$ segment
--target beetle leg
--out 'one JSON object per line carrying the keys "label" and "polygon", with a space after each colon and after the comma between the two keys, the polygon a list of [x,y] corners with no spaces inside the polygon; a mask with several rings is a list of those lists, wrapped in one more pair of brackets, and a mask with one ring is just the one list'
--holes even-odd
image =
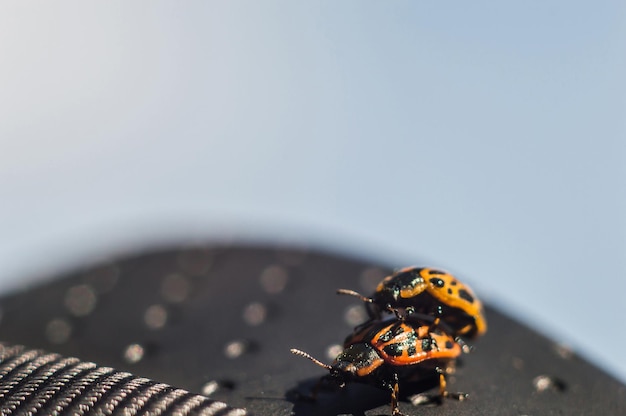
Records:
{"label": "beetle leg", "polygon": [[442,305],[438,305],[435,309],[434,315],[434,319],[430,325],[430,330],[431,332],[435,329],[439,327],[441,323],[441,318],[443,315]]}
{"label": "beetle leg", "polygon": [[[434,318],[430,324],[428,328],[429,336],[432,340],[430,333],[437,329],[443,330],[445,332],[450,334],[451,330],[446,323],[442,321],[443,312],[440,304],[435,310]],[[473,349],[465,343],[466,342],[459,337],[456,337],[455,340],[460,346],[464,353],[468,353]]]}
{"label": "beetle leg", "polygon": [[431,334],[439,325],[441,321],[441,319],[438,315],[429,326],[428,329],[428,335],[427,335],[430,339],[431,343],[435,342],[434,341],[434,339],[431,335]]}
{"label": "beetle leg", "polygon": [[385,308],[390,312],[395,315],[398,320],[400,321],[404,321],[406,316],[401,314],[399,310],[399,309],[393,307],[389,304],[387,304]]}
{"label": "beetle leg", "polygon": [[399,384],[398,377],[397,373],[394,373],[392,382],[390,386],[391,394],[391,412],[392,416],[405,416],[399,409],[398,405],[399,389]]}
{"label": "beetle leg", "polygon": [[461,346],[461,348],[464,353],[469,353],[473,351],[474,347],[467,344],[463,339],[459,337],[455,337],[455,342]]}
{"label": "beetle leg", "polygon": [[457,392],[452,393],[447,390],[447,382],[445,378],[445,371],[437,366],[436,370],[439,374],[439,396],[441,401],[444,398],[452,398],[461,401],[467,399],[468,395],[467,393]]}

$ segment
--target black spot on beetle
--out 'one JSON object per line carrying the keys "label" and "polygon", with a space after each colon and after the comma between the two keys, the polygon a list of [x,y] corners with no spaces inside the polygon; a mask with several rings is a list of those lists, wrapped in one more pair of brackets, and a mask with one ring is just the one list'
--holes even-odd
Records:
{"label": "black spot on beetle", "polygon": [[451,288],[448,288],[447,293],[451,295],[453,292]]}
{"label": "black spot on beetle", "polygon": [[411,345],[407,348],[407,352],[408,356],[412,356],[416,355],[417,351],[415,345],[413,345],[415,344]]}
{"label": "black spot on beetle", "polygon": [[405,331],[403,327],[399,325],[397,326],[391,327],[391,328],[381,335],[379,336],[378,341],[384,343],[388,342],[397,336]]}
{"label": "black spot on beetle", "polygon": [[429,281],[436,286],[440,288],[444,287],[445,285],[445,283],[443,279],[437,278],[430,278]]}
{"label": "black spot on beetle", "polygon": [[394,336],[393,332],[391,329],[387,331],[378,338],[378,341],[382,343],[385,343],[391,340]]}
{"label": "black spot on beetle", "polygon": [[426,352],[430,351],[434,349],[437,350],[439,349],[435,339],[434,339],[430,337],[427,337],[422,339],[422,343],[421,348],[422,346],[422,351]]}
{"label": "black spot on beetle", "polygon": [[450,341],[446,341],[445,345],[446,349],[452,349],[453,347],[453,343]]}
{"label": "black spot on beetle", "polygon": [[470,303],[474,303],[474,297],[468,292],[464,289],[460,289],[459,292],[459,297],[460,297]]}
{"label": "black spot on beetle", "polygon": [[398,288],[413,287],[423,281],[420,275],[416,273],[412,270],[406,272],[398,274],[395,278],[390,281]]}
{"label": "black spot on beetle", "polygon": [[395,356],[393,357],[401,356],[403,350],[400,344],[391,344],[386,346],[383,349],[386,354],[390,356]]}
{"label": "black spot on beetle", "polygon": [[458,281],[456,280],[452,280],[451,283],[452,286],[456,286],[458,283]]}

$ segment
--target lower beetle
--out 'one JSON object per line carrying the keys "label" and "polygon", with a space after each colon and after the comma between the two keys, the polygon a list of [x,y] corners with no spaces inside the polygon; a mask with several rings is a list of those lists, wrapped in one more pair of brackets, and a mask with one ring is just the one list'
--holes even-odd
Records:
{"label": "lower beetle", "polygon": [[292,353],[308,359],[329,372],[312,391],[314,400],[321,382],[328,381],[342,387],[348,382],[358,382],[372,385],[390,391],[392,416],[402,415],[398,407],[399,381],[415,381],[430,375],[439,373],[439,397],[444,398],[454,398],[461,401],[468,397],[466,393],[451,393],[447,391],[445,375],[454,372],[456,359],[462,352],[462,348],[452,337],[437,329],[432,329],[430,325],[421,325],[407,321],[392,320],[394,321],[376,321],[365,327],[359,328],[344,341],[344,349],[335,359],[331,365],[325,364],[303,351],[291,348]]}

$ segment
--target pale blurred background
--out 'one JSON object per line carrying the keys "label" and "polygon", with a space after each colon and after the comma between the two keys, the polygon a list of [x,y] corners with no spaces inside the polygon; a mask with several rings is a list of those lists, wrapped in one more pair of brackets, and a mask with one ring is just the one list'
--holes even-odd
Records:
{"label": "pale blurred background", "polygon": [[570,347],[626,382],[626,298],[626,5],[623,1],[483,2],[398,2],[350,1],[295,2],[286,1],[200,1],[2,2],[0,8],[0,293],[102,257],[175,242],[220,240],[295,243],[347,253],[399,266],[426,262],[460,274],[488,301]]}

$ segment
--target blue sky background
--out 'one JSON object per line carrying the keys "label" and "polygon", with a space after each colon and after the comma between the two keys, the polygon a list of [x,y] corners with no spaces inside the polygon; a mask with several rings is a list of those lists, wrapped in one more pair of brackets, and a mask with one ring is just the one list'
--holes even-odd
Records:
{"label": "blue sky background", "polygon": [[35,276],[50,275],[91,258],[173,239],[234,236],[305,243],[377,258],[402,266],[424,261],[462,274],[485,298],[575,349],[625,382],[626,304],[626,3],[618,1],[468,2],[278,1],[98,2],[2,2],[0,13],[0,290],[9,291]]}

